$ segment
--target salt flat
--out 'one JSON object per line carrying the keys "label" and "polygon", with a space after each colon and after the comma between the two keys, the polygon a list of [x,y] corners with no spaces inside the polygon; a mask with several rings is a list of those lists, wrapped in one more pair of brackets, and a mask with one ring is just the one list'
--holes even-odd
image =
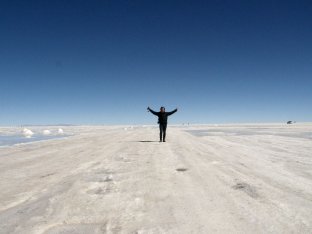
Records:
{"label": "salt flat", "polygon": [[[63,139],[51,140],[0,148],[0,233],[180,233],[312,233],[312,124],[298,124],[292,125],[276,124],[268,125],[179,126],[169,126],[167,143],[158,143],[158,128],[149,126],[129,128],[118,126],[111,127],[92,126],[68,127],[65,131],[76,135]],[[0,131],[10,131],[7,127]]]}

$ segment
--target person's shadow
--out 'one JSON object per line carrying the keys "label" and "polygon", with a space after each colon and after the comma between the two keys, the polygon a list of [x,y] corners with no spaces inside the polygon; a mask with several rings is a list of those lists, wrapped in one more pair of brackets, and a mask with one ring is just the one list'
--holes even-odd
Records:
{"label": "person's shadow", "polygon": [[133,141],[120,141],[120,143],[125,142],[140,143],[149,143],[158,142],[158,141],[144,140],[135,140]]}
{"label": "person's shadow", "polygon": [[139,141],[137,142],[148,143],[152,142],[156,142],[158,141],[153,141],[145,140],[141,140],[143,141]]}

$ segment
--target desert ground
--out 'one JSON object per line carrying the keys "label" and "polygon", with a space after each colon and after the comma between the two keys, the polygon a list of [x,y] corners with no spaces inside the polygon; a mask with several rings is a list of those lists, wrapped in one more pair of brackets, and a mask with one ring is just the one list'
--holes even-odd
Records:
{"label": "desert ground", "polygon": [[[139,233],[272,233],[312,233],[312,124],[287,124],[264,124],[168,126],[166,143],[158,142],[158,126],[70,126],[63,129],[68,132],[73,135],[64,138],[0,147],[0,233],[43,233],[47,234],[58,233]],[[13,132],[17,129],[0,128],[0,132]]]}

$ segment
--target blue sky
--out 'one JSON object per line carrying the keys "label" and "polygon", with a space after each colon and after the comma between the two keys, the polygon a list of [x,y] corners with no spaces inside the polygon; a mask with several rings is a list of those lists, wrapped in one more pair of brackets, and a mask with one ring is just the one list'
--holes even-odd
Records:
{"label": "blue sky", "polygon": [[312,113],[311,103],[312,99],[312,1],[168,1],[118,1],[73,1],[11,1],[0,1],[0,125],[69,123],[76,124],[141,124],[156,123],[155,117],[146,112],[147,105],[156,110],[163,105],[169,110],[179,107],[179,112],[170,118],[170,123],[224,123],[247,122],[277,122],[290,120],[311,121]]}

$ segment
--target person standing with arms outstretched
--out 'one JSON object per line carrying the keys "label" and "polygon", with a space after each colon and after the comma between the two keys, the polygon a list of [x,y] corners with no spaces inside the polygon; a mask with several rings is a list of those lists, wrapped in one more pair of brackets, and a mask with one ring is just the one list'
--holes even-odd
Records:
{"label": "person standing with arms outstretched", "polygon": [[173,114],[173,113],[177,112],[178,109],[177,108],[174,110],[170,112],[165,112],[165,107],[161,107],[160,110],[160,112],[156,112],[149,108],[148,106],[147,110],[151,112],[153,114],[157,116],[158,116],[158,121],[160,132],[160,142],[166,142],[166,134],[167,122],[168,116]]}

